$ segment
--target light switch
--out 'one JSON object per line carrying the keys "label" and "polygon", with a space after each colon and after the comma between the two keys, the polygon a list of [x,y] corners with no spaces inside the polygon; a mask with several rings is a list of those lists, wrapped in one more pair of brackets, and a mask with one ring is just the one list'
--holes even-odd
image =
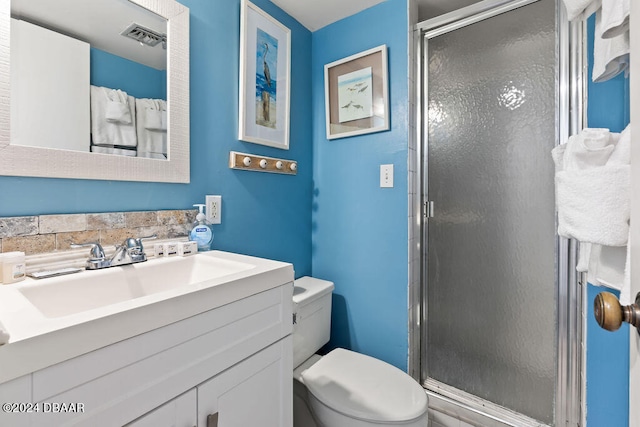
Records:
{"label": "light switch", "polygon": [[393,176],[394,164],[388,164],[384,165],[380,165],[380,188],[391,188],[394,186],[393,181]]}

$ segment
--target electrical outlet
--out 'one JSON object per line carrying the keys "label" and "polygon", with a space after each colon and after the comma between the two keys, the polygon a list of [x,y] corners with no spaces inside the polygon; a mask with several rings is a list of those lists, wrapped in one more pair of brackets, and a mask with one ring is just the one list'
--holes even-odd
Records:
{"label": "electrical outlet", "polygon": [[221,202],[221,196],[217,195],[206,195],[206,215],[207,221],[211,224],[221,224],[221,209],[222,211]]}

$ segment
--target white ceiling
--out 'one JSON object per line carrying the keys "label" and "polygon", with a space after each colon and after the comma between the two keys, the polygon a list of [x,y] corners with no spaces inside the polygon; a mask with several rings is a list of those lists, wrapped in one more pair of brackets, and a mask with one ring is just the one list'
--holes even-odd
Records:
{"label": "white ceiling", "polygon": [[89,43],[91,46],[108,52],[161,70],[166,69],[166,52],[160,44],[154,47],[146,46],[141,46],[139,42],[120,35],[133,21],[162,34],[167,34],[167,25],[165,19],[145,9],[126,0],[11,0],[11,16],[18,19],[23,19],[30,22]]}
{"label": "white ceiling", "polygon": [[332,23],[352,15],[386,0],[270,0],[275,4],[297,20],[312,32]]}
{"label": "white ceiling", "polygon": [[[387,0],[270,0],[311,31],[315,31],[327,25],[352,15]],[[418,2],[419,14],[419,21],[421,21],[468,6],[480,0],[414,0]]]}

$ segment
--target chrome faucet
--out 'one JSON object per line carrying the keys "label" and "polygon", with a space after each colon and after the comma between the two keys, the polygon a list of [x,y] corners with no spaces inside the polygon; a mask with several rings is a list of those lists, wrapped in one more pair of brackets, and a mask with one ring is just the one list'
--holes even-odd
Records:
{"label": "chrome faucet", "polygon": [[146,261],[147,259],[142,242],[142,240],[153,239],[158,238],[157,235],[136,238],[127,238],[122,245],[116,245],[116,251],[108,260],[102,247],[99,243],[94,242],[79,244],[72,243],[71,248],[91,247],[90,254],[86,264],[86,269],[93,270],[142,262]]}
{"label": "chrome faucet", "polygon": [[79,244],[73,243],[69,246],[72,248],[90,247],[90,254],[87,260],[86,265],[86,270],[92,270],[106,268],[111,266],[110,261],[106,259],[106,256],[102,247],[99,243],[95,242],[85,243]]}

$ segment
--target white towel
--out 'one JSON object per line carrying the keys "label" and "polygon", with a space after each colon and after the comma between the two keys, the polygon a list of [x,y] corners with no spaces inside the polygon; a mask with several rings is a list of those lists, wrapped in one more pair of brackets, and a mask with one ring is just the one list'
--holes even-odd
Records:
{"label": "white towel", "polygon": [[590,255],[591,257],[591,250],[593,245],[591,243],[587,243],[579,242],[579,246],[578,259],[576,269],[579,272],[589,272],[589,264],[591,260]]}
{"label": "white towel", "polygon": [[561,171],[556,174],[556,199],[558,207],[558,233],[562,236],[576,239],[582,242],[593,243],[610,246],[623,246],[627,244],[629,224],[630,165],[622,166],[603,166],[585,170]]}
{"label": "white towel", "polygon": [[602,0],[563,0],[566,8],[569,21],[577,21],[586,19],[600,8]]}
{"label": "white towel", "polygon": [[[625,229],[629,230],[628,225],[630,141],[630,126],[620,134],[609,133],[607,129],[585,129],[578,135],[571,137],[567,144],[557,147],[552,152],[556,168],[556,192],[558,199],[559,234],[581,239],[577,271],[586,272],[589,283],[599,286],[606,286],[621,291],[621,300],[629,298],[628,255],[627,247],[628,237],[623,235]],[[620,202],[620,207],[616,209],[621,216],[616,220],[611,220],[607,215],[611,213],[602,208],[608,204]],[[575,230],[576,227],[592,227],[594,232],[585,233],[586,230]],[[599,174],[597,181],[592,180],[594,173]],[[624,199],[613,202],[609,201],[617,197]],[[575,175],[576,179],[572,181],[567,175]],[[583,209],[583,214],[578,213],[578,209]],[[589,193],[593,190],[601,195]],[[581,208],[577,207],[580,203],[584,203]],[[618,229],[614,226],[618,220]],[[608,200],[601,200],[603,195]],[[566,179],[571,181],[567,186]]]}
{"label": "white towel", "polygon": [[[133,113],[135,106],[134,98],[123,92],[120,95],[117,90],[95,86],[91,85],[91,123],[92,143],[99,145],[118,145],[130,147],[134,147],[137,145],[136,126],[136,119]],[[126,98],[130,114],[131,123],[127,124],[120,122],[113,122],[107,121],[107,101],[119,101],[123,95]]]}
{"label": "white towel", "polygon": [[631,125],[628,125],[620,134],[612,133],[612,139],[615,143],[615,148],[607,162],[607,166],[614,166],[629,165],[631,157]]}
{"label": "white towel", "polygon": [[625,262],[625,268],[623,282],[620,291],[620,303],[623,305],[628,305],[634,303],[635,299],[632,298],[630,280],[630,272],[631,268],[630,259],[630,251],[631,245],[628,245],[627,248]]}
{"label": "white towel", "polygon": [[[622,304],[626,305],[631,303],[630,281],[630,256],[629,245],[618,247],[602,246],[593,244],[591,250],[588,278],[589,282],[595,285],[608,287],[620,291],[620,300]],[[607,164],[608,165],[628,165],[630,161],[631,135],[630,126],[626,126],[628,127],[620,134],[618,143]]]}
{"label": "white towel", "polygon": [[143,98],[141,99],[136,99],[136,119],[138,124],[137,128],[138,146],[138,157],[143,157],[159,159],[167,159],[167,142],[166,117],[163,125],[163,112],[166,112],[166,101],[158,99],[153,99]]}
{"label": "white towel", "polygon": [[167,120],[166,116],[167,112],[162,110],[158,110],[146,108],[145,115],[145,128],[149,130],[166,131]]}
{"label": "white towel", "polygon": [[[593,147],[597,141],[601,141],[601,133],[605,132],[609,134],[609,140],[612,145],[608,146],[611,149],[608,154],[609,158],[604,163],[611,165],[625,165],[629,163],[631,152],[631,140],[628,130],[622,133],[627,137],[621,138],[621,134],[617,133],[609,133],[609,129],[584,129],[581,134],[586,135],[587,144]],[[601,252],[599,245],[593,245],[598,247],[594,249],[592,258],[591,253],[592,243],[580,243],[580,250],[576,270],[583,272],[591,270],[593,272],[599,269],[597,263],[600,257]],[[608,264],[611,257],[607,255],[605,249],[602,262]],[[590,283],[598,284],[595,276],[592,274],[589,278]],[[603,158],[597,158],[597,167],[603,164]],[[581,168],[585,166],[585,163],[576,165]],[[603,283],[609,280],[603,279]],[[596,152],[593,156],[597,156]]]}
{"label": "white towel", "polygon": [[601,37],[606,39],[615,37],[629,31],[630,0],[602,0]]}
{"label": "white towel", "polygon": [[578,135],[571,136],[567,143],[555,148],[552,153],[556,167],[556,196],[558,211],[558,233],[562,236],[576,239],[582,242],[613,246],[626,246],[628,234],[630,177],[627,137],[631,133],[625,132],[625,138],[610,133],[605,129],[586,129]]}
{"label": "white towel", "polygon": [[618,290],[621,290],[624,282],[626,263],[627,246],[605,246],[593,244],[590,251],[590,259],[588,273],[588,282],[595,285],[604,286]]}
{"label": "white towel", "polygon": [[105,116],[107,121],[113,123],[132,124],[132,116],[126,92],[119,90],[109,90],[104,87],[107,98]]}
{"label": "white towel", "polygon": [[605,165],[608,161],[614,150],[617,141],[617,137],[613,137],[609,129],[599,128],[589,128],[583,130],[579,135],[570,139],[570,143],[566,144],[566,148],[563,158],[563,170],[582,170]]}
{"label": "white towel", "polygon": [[0,322],[0,345],[2,345],[7,344],[10,338],[10,335],[8,331],[4,325]]}
{"label": "white towel", "polygon": [[161,122],[162,124],[161,129],[165,131],[169,130],[168,129],[168,113],[166,107],[166,101],[162,101],[164,102],[164,107],[161,102],[161,106],[163,109],[161,112]]}
{"label": "white towel", "polygon": [[596,14],[596,20],[594,40],[594,58],[592,78],[593,82],[602,82],[613,78],[622,72],[628,73],[630,58],[630,40],[628,31],[614,37],[606,39],[602,37],[602,13],[600,9]]}

